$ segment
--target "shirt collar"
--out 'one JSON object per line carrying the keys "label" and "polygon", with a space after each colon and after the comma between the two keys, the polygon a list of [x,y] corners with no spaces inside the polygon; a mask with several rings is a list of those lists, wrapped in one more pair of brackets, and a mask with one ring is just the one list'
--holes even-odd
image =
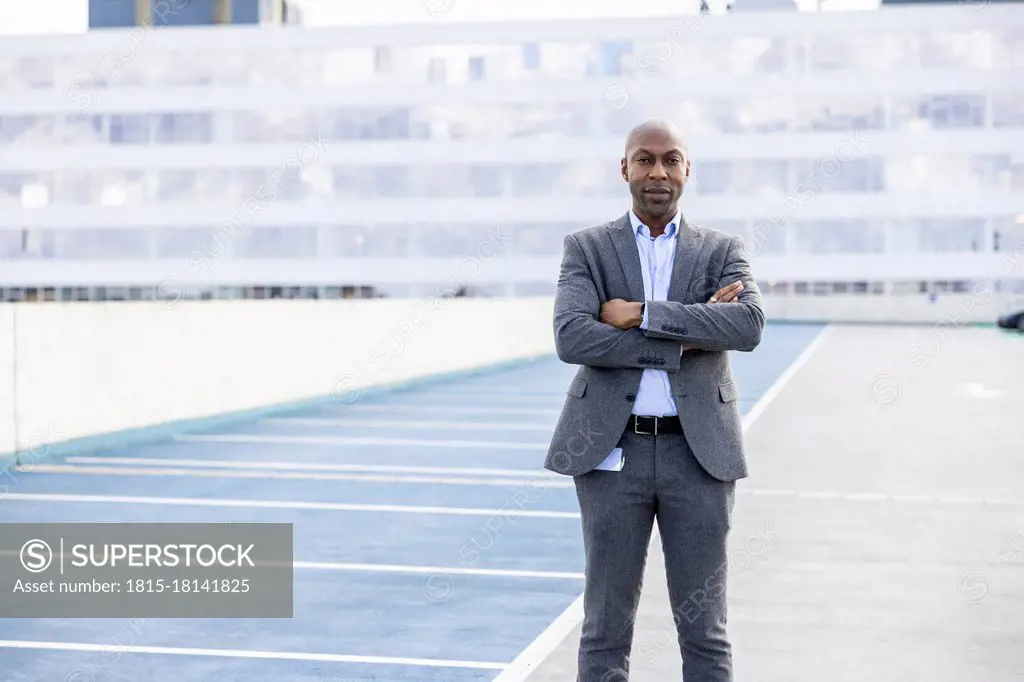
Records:
{"label": "shirt collar", "polygon": [[[630,209],[629,214],[630,221],[635,235],[643,234],[645,236],[650,237],[650,231],[648,226],[644,225],[633,209]],[[682,219],[681,211],[677,211],[671,222],[666,227],[664,234],[667,238],[673,238],[677,232]]]}

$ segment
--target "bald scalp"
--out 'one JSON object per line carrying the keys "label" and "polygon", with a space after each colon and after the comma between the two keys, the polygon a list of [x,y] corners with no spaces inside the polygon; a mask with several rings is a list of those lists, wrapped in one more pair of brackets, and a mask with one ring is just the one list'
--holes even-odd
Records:
{"label": "bald scalp", "polygon": [[643,122],[631,129],[626,138],[624,152],[627,159],[633,150],[639,145],[641,140],[650,136],[667,137],[672,145],[685,152],[685,140],[681,130],[673,122],[660,118],[654,118]]}

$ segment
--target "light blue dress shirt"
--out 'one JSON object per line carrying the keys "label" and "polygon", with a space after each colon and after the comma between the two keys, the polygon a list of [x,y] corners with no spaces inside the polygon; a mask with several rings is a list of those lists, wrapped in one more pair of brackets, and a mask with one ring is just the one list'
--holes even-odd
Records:
{"label": "light blue dress shirt", "polygon": [[[663,234],[652,240],[649,229],[631,209],[629,215],[631,221],[640,258],[645,301],[666,301],[673,267],[679,227],[681,223],[681,212],[667,225]],[[668,375],[664,370],[644,369],[631,413],[646,416],[674,416],[678,414]],[[616,447],[596,468],[600,470],[621,471],[626,463],[622,448]],[[648,312],[645,307],[644,318],[640,327],[646,330],[648,326]]]}
{"label": "light blue dress shirt", "polygon": [[[681,215],[679,211],[662,234],[656,238],[651,238],[649,228],[641,222],[638,216],[630,209],[629,216],[632,224],[639,253],[646,301],[666,301],[672,272]],[[678,414],[667,371],[646,368],[642,374],[641,381],[632,410],[633,414],[652,416],[674,416]],[[646,307],[641,329],[648,329],[648,312]]]}

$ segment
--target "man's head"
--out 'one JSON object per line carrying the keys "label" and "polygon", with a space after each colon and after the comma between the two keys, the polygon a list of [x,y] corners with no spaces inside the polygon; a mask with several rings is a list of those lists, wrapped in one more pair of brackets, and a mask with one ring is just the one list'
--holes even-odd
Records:
{"label": "man's head", "polygon": [[630,131],[626,140],[624,156],[621,161],[621,174],[630,186],[634,210],[642,220],[656,222],[669,220],[678,211],[678,203],[689,174],[689,162],[682,134],[674,124],[662,119],[652,119],[640,124]]}

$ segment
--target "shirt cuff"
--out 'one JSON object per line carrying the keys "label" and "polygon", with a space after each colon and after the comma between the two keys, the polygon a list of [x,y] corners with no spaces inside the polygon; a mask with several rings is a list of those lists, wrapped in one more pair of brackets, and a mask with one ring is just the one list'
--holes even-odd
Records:
{"label": "shirt cuff", "polygon": [[643,309],[644,310],[643,315],[643,319],[639,327],[643,330],[648,330],[649,314],[649,306],[645,303]]}

